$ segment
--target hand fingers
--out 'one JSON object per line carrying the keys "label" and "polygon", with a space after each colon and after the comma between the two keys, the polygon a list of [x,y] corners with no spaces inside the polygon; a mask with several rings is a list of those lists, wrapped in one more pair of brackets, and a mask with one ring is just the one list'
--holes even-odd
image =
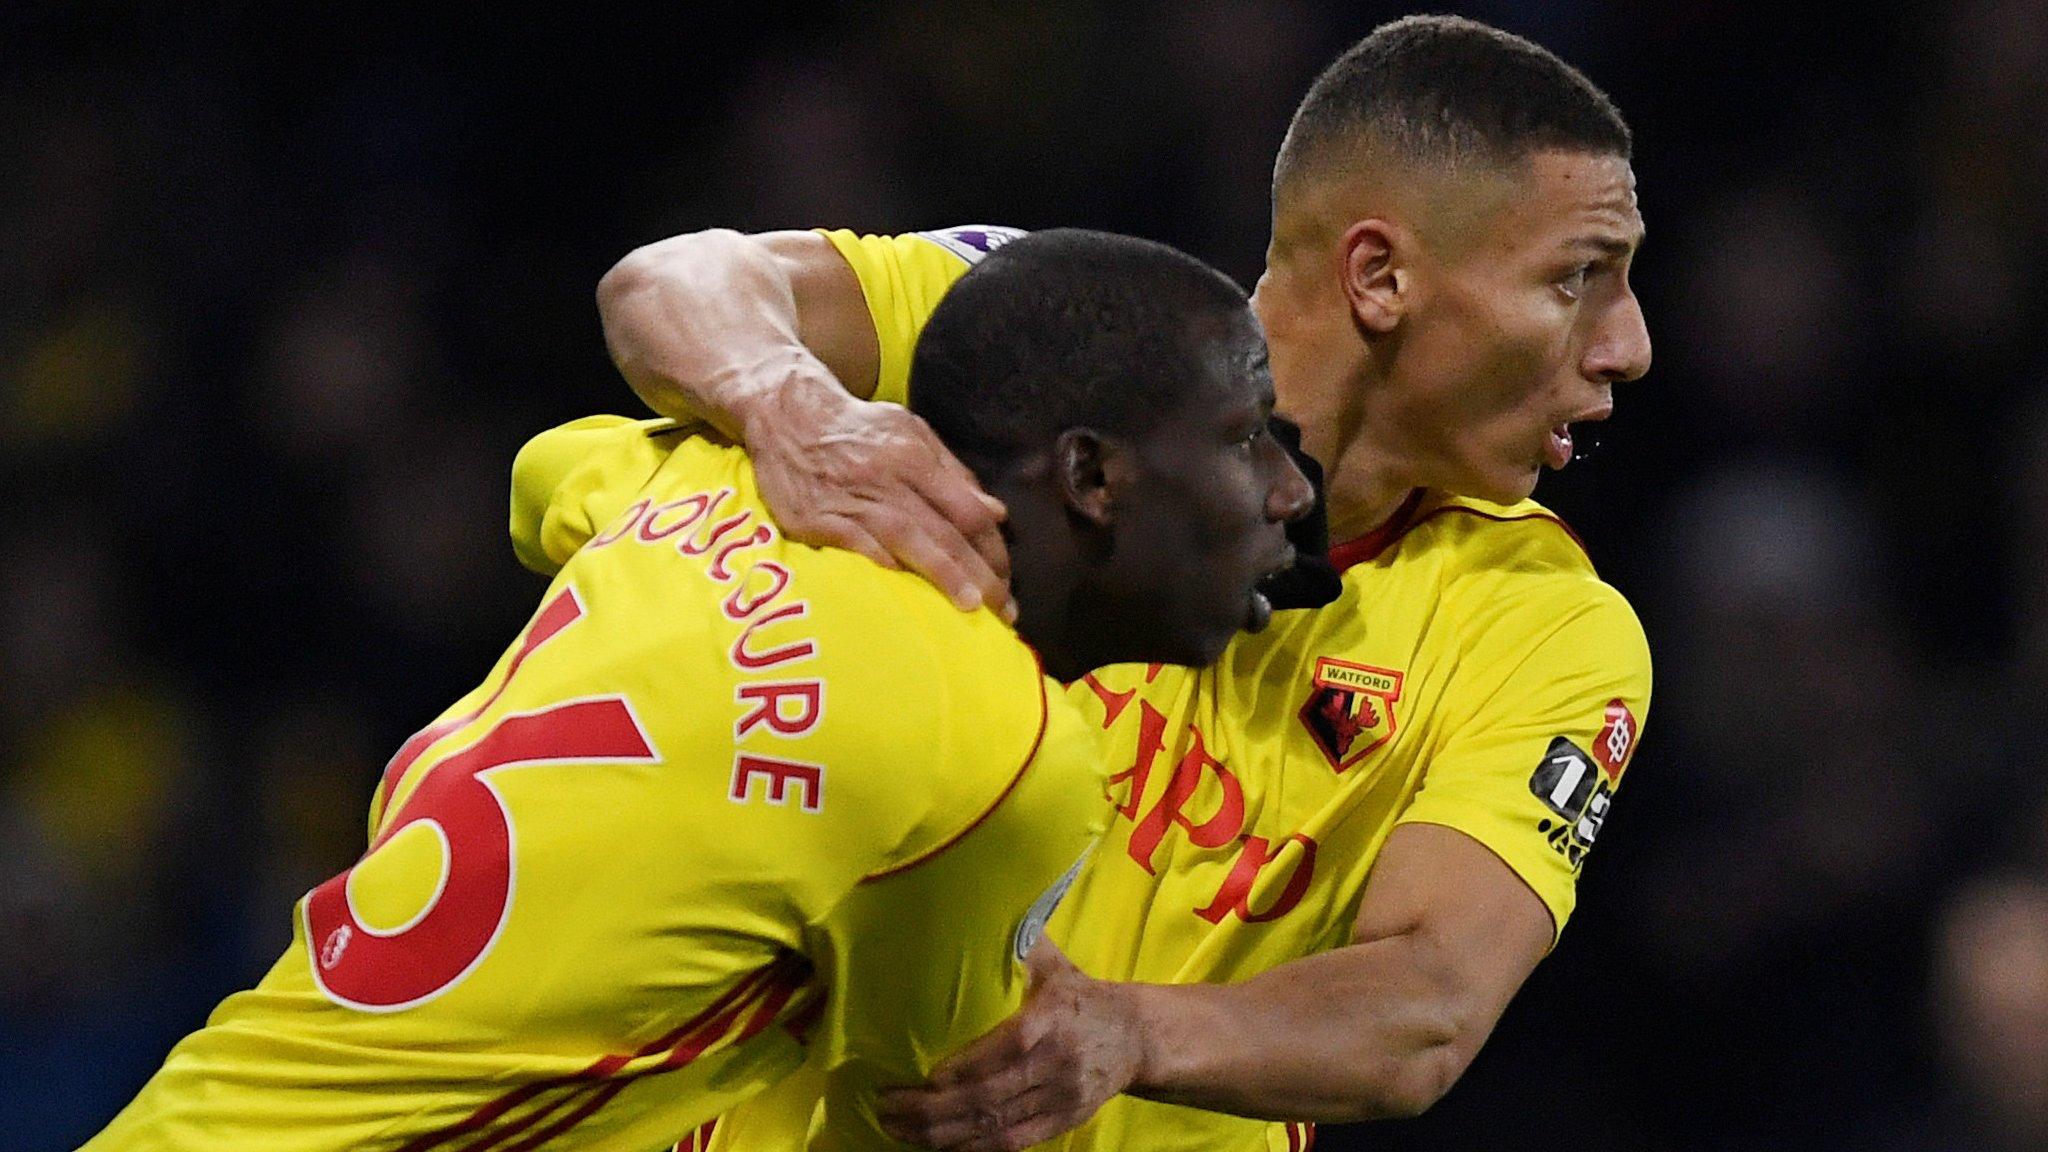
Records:
{"label": "hand fingers", "polygon": [[941,445],[931,445],[939,466],[922,474],[917,487],[925,499],[966,538],[973,542],[997,573],[1006,578],[1009,574],[1007,551],[1001,539],[1000,525],[1007,516],[1007,509],[999,500],[982,490],[976,477]]}
{"label": "hand fingers", "polygon": [[1076,1126],[1092,1115],[1096,1108],[1086,1103],[1070,1084],[1037,1084],[1002,1101],[979,1104],[969,1108],[917,1118],[889,1113],[880,1115],[884,1129],[895,1139],[928,1147],[966,1152],[1010,1152],[1033,1145]]}
{"label": "hand fingers", "polygon": [[1091,1117],[1099,1106],[1086,1106],[1069,1086],[1048,1084],[1038,1086],[1008,1101],[977,1126],[981,1129],[952,1147],[959,1152],[1017,1152],[1077,1127]]}
{"label": "hand fingers", "polygon": [[878,1115],[927,1133],[947,1130],[1003,1105],[1057,1076],[1061,1063],[1054,1054],[1028,1052],[1016,1029],[994,1031],[933,1070],[931,1082],[927,1086],[887,1090],[878,1097]]}
{"label": "hand fingers", "polygon": [[1008,513],[1002,502],[983,490],[974,474],[951,453],[921,421],[917,426],[936,466],[922,471],[918,489],[928,503],[951,524],[977,553],[999,584],[984,589],[984,601],[999,608],[1007,621],[1015,622],[1016,610],[1008,585],[1011,573],[1007,547],[1000,528]]}
{"label": "hand fingers", "polygon": [[841,548],[859,553],[883,567],[896,570],[900,566],[891,551],[854,517],[836,513],[806,515],[798,524],[784,524],[784,531],[792,538],[808,544]]}
{"label": "hand fingers", "polygon": [[[956,514],[934,502],[932,506],[948,525],[948,531],[941,534],[941,538],[956,562],[980,580],[979,590],[983,602],[1001,609],[1011,608],[1003,614],[1013,623],[1015,616],[1010,583],[1010,561],[999,518],[985,518],[979,526],[964,530]],[[929,484],[923,491],[928,499],[932,498]],[[972,507],[982,507],[976,499]]]}
{"label": "hand fingers", "polygon": [[1008,597],[1007,580],[997,576],[970,543],[917,493],[909,496],[912,505],[887,497],[865,499],[859,513],[870,532],[890,549],[902,566],[918,573],[938,586],[965,612],[989,602],[1000,606]]}
{"label": "hand fingers", "polygon": [[1079,970],[1064,954],[1048,935],[1041,935],[1039,940],[1026,957],[1026,967],[1033,990],[1047,982],[1059,979],[1070,974],[1078,974]]}
{"label": "hand fingers", "polygon": [[1022,1023],[1028,1007],[939,1062],[932,1068],[927,1087],[904,1091],[915,1093],[961,1083],[983,1081],[1023,1061],[1028,1055],[1035,1030],[1027,1030]]}
{"label": "hand fingers", "polygon": [[1000,533],[1003,505],[981,491],[974,477],[915,415],[890,405],[872,405],[860,421],[775,448],[764,442],[755,448],[756,473],[765,499],[790,537],[804,542],[849,548],[887,566],[911,569],[935,584],[964,612],[988,604],[1013,621],[1016,614],[1008,583],[1010,561]]}

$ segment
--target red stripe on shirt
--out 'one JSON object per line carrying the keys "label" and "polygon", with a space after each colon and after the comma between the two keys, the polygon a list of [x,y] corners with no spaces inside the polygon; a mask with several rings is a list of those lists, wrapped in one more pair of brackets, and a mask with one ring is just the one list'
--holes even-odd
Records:
{"label": "red stripe on shirt", "polygon": [[[696,1015],[630,1054],[608,1054],[577,1073],[520,1086],[487,1103],[460,1122],[407,1143],[399,1152],[423,1152],[486,1128],[522,1104],[551,1089],[572,1085],[574,1090],[548,1106],[526,1114],[462,1152],[479,1152],[523,1132],[590,1090],[594,1081],[606,1081],[632,1062],[670,1050],[660,1065],[602,1085],[566,1125],[549,1127],[547,1139],[590,1116],[638,1076],[682,1069],[725,1038],[758,993],[762,997],[735,1043],[761,1031],[808,980],[810,966],[806,959],[791,953],[751,973]],[[772,1004],[773,1010],[763,1019],[759,1012]],[[532,1146],[523,1142],[504,1152]]]}
{"label": "red stripe on shirt", "polygon": [[1328,557],[1332,564],[1340,573],[1350,567],[1375,559],[1407,530],[1425,494],[1425,488],[1413,489],[1387,520],[1362,536],[1337,544],[1330,549]]}
{"label": "red stripe on shirt", "polygon": [[1470,515],[1498,523],[1509,523],[1530,520],[1547,521],[1560,527],[1591,563],[1590,556],[1583,541],[1565,521],[1550,512],[1532,512],[1513,515],[1500,515],[1457,504],[1445,504],[1418,517],[1413,515],[1422,491],[1418,489],[1387,522],[1366,535],[1333,547],[1328,555],[1332,564],[1340,573],[1353,566],[1375,559],[1416,528],[1440,516],[1455,513]]}
{"label": "red stripe on shirt", "polygon": [[522,1116],[515,1122],[501,1126],[496,1132],[486,1134],[482,1139],[463,1146],[460,1152],[487,1152],[506,1140],[511,1139],[588,1094],[595,1085],[578,1083],[571,1086],[553,1101]]}
{"label": "red stripe on shirt", "polygon": [[867,875],[859,882],[864,884],[880,880],[908,870],[936,857],[966,837],[991,816],[1015,789],[1033,761],[1046,733],[1049,721],[1049,705],[1045,688],[1046,681],[1042,661],[1034,651],[1041,709],[1036,734],[1022,762],[996,799],[967,826],[937,846],[911,859]]}
{"label": "red stripe on shirt", "polygon": [[618,1080],[604,1085],[592,1094],[591,1098],[573,1112],[517,1144],[508,1147],[504,1152],[528,1152],[564,1133],[590,1117],[631,1084],[631,1080]]}

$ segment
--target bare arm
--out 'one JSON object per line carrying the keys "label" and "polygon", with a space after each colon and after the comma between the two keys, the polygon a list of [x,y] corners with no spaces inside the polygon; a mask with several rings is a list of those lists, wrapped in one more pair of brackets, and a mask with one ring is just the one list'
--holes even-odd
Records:
{"label": "bare arm", "polygon": [[725,229],[680,235],[635,249],[600,280],[597,297],[608,349],[631,388],[653,411],[676,418],[702,417],[736,438],[743,433],[747,413],[765,397],[788,391],[812,402],[871,397],[876,387],[879,350],[856,277],[823,235],[809,232],[775,232],[749,236]]}
{"label": "bare arm", "polygon": [[1543,904],[1497,856],[1461,832],[1421,823],[1396,828],[1373,869],[1349,946],[1292,962],[1239,984],[1172,986],[1092,981],[1056,955],[1033,958],[1038,983],[1027,1009],[940,1067],[930,1087],[891,1094],[885,1114],[899,1137],[936,1148],[1014,1150],[1079,1125],[1116,1092],[1253,1117],[1334,1122],[1416,1115],[1434,1103],[1460,1076],[1553,939],[1552,922]]}
{"label": "bare arm", "polygon": [[914,569],[940,586],[963,608],[1008,604],[1008,562],[998,526],[1003,510],[915,416],[895,405],[868,402],[878,380],[879,343],[857,277],[823,234],[783,231],[753,236],[713,229],[663,240],[630,252],[601,279],[597,295],[607,346],[630,387],[654,411],[677,418],[700,417],[749,446],[767,505],[788,534],[801,541],[851,548],[886,566]]}
{"label": "bare arm", "polygon": [[1374,868],[1350,946],[1285,965],[1241,984],[1187,988],[1144,986],[1137,990],[1139,1029],[1147,1038],[1146,1059],[1132,1090],[1142,1096],[1247,1115],[1333,1122],[1418,1115],[1448,1091],[1476,1055],[1511,999],[1552,944],[1553,924],[1542,902],[1495,854],[1460,831],[1420,823],[1396,828]]}

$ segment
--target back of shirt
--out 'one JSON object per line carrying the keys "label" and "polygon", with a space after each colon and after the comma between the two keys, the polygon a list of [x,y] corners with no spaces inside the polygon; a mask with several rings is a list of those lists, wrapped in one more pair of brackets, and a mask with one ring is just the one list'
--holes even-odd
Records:
{"label": "back of shirt", "polygon": [[293,944],[256,989],[227,999],[91,1148],[421,1149],[459,1146],[652,1148],[671,1142],[796,1066],[804,1031],[841,1066],[840,1146],[883,1144],[861,1094],[875,1076],[912,1076],[1016,1007],[1023,989],[1014,943],[1030,905],[1092,843],[1104,807],[1096,737],[1043,677],[1031,652],[992,614],[963,615],[919,579],[783,540],[758,501],[745,454],[714,440],[657,427],[643,432],[660,462],[634,500],[565,561],[532,621],[485,681],[395,755],[373,797],[370,852],[299,902]]}

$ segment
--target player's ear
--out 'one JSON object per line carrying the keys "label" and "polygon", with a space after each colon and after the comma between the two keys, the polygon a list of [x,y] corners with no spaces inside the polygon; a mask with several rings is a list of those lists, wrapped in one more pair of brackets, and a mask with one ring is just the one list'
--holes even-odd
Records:
{"label": "player's ear", "polygon": [[1352,223],[1339,244],[1343,270],[1342,283],[1354,317],[1367,331],[1384,334],[1393,330],[1408,307],[1408,274],[1403,264],[1413,236],[1399,224],[1374,217]]}
{"label": "player's ear", "polygon": [[1054,444],[1052,456],[1053,479],[1062,502],[1073,515],[1098,528],[1108,528],[1114,520],[1112,489],[1112,475],[1127,466],[1114,440],[1088,428],[1070,428],[1060,434]]}

